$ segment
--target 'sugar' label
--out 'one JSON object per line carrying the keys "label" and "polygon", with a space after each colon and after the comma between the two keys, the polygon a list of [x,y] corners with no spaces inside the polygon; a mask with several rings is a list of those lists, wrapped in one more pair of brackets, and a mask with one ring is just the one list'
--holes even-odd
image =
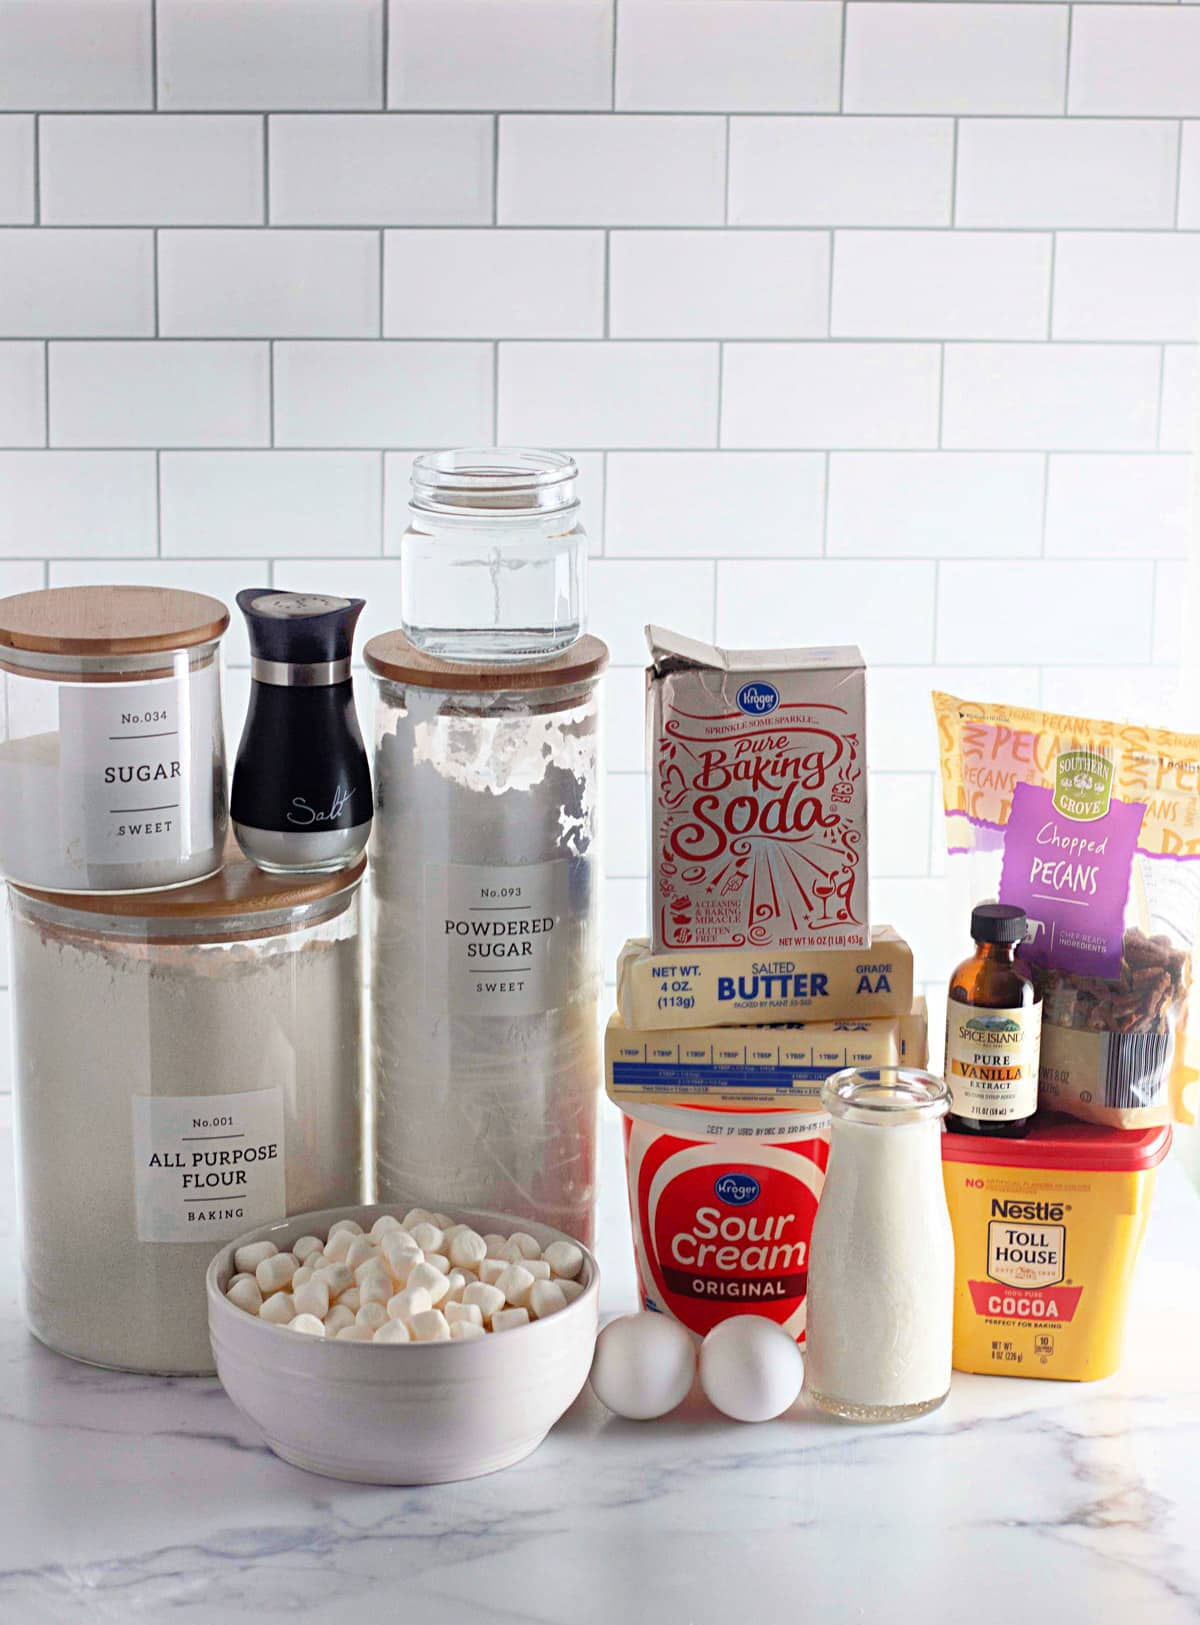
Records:
{"label": "'sugar' label", "polygon": [[546,863],[504,867],[433,863],[426,865],[426,993],[432,1007],[458,1014],[501,1016],[540,1013],[560,1005],[566,991],[566,945],[562,939],[562,923],[570,900],[571,866],[568,860],[553,860]]}
{"label": "'sugar' label", "polygon": [[146,1242],[223,1241],[284,1215],[286,1206],[283,1096],[280,1088],[221,1095],[132,1098],[134,1174],[138,1240]]}
{"label": "'sugar' label", "polygon": [[[100,864],[182,859],[213,845],[213,778],[211,767],[214,686],[211,673],[195,672],[188,677],[129,684],[63,684],[59,698],[63,803],[70,844],[78,843],[85,861]],[[192,772],[193,761],[205,764],[203,772]]]}

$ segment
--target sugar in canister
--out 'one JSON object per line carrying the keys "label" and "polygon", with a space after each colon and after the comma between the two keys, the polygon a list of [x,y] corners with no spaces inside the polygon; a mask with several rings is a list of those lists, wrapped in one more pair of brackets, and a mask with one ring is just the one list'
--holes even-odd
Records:
{"label": "sugar in canister", "polygon": [[63,1354],[98,1365],[154,1372],[201,1373],[213,1370],[203,1285],[206,1266],[218,1244],[286,1214],[362,1199],[360,882],[365,860],[335,875],[298,879],[266,874],[241,857],[231,843],[222,872],[186,888],[120,897],[70,896],[10,885],[17,1147],[24,1302],[35,1336]]}
{"label": "sugar in canister", "polygon": [[80,586],[25,593],[0,600],[0,875],[27,885],[65,892],[119,892],[181,885],[213,873],[219,866],[228,822],[218,646],[230,618],[224,603],[191,591],[135,586]]}
{"label": "sugar in canister", "polygon": [[551,659],[507,666],[453,662],[428,655],[397,631],[371,640],[364,652],[378,689],[375,731],[376,812],[372,844],[373,1093],[378,1199],[443,1207],[489,1208],[544,1222],[586,1240],[593,1227],[596,1108],[600,1083],[598,895],[599,697],[608,650],[589,636]]}

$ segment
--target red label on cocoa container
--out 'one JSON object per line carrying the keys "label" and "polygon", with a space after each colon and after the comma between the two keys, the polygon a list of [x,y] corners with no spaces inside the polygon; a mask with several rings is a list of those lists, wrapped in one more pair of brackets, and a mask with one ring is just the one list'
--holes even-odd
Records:
{"label": "red label on cocoa container", "polygon": [[991,1281],[972,1281],[967,1282],[976,1313],[987,1318],[1026,1321],[1066,1323],[1073,1319],[1083,1290],[1082,1286],[1050,1286],[1043,1289],[1011,1287]]}

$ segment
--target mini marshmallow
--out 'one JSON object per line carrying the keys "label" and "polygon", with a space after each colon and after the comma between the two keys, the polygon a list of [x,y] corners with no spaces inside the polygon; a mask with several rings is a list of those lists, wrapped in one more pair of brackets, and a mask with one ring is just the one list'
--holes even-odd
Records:
{"label": "mini marshmallow", "polygon": [[473,1341],[485,1337],[486,1333],[482,1325],[477,1325],[471,1322],[460,1322],[451,1325],[449,1334],[452,1341]]}
{"label": "mini marshmallow", "polygon": [[386,1307],[381,1303],[372,1301],[362,1305],[354,1317],[357,1324],[369,1327],[373,1332],[385,1323],[389,1317]]}
{"label": "mini marshmallow", "polygon": [[259,1311],[259,1317],[273,1324],[288,1325],[294,1317],[294,1304],[290,1293],[280,1291],[265,1299]]}
{"label": "mini marshmallow", "polygon": [[348,1326],[343,1326],[336,1334],[336,1340],[367,1342],[374,1340],[375,1333],[368,1327],[355,1323]]}
{"label": "mini marshmallow", "polygon": [[354,1314],[361,1306],[361,1298],[357,1286],[349,1287],[339,1295],[338,1303],[349,1310]]}
{"label": "mini marshmallow", "polygon": [[413,1342],[432,1342],[449,1340],[450,1334],[449,1324],[440,1310],[433,1308],[413,1315],[408,1324]]}
{"label": "mini marshmallow", "polygon": [[379,1253],[373,1253],[371,1257],[361,1262],[356,1266],[352,1266],[348,1258],[346,1267],[353,1268],[354,1279],[356,1284],[360,1284],[366,1274],[382,1270],[390,1275],[391,1271],[386,1259]]}
{"label": "mini marshmallow", "polygon": [[411,1335],[407,1326],[403,1321],[392,1319],[376,1330],[372,1335],[372,1340],[385,1343],[406,1343],[411,1341]]}
{"label": "mini marshmallow", "polygon": [[439,1304],[446,1295],[449,1287],[447,1276],[427,1260],[415,1264],[408,1277],[407,1290],[422,1288],[429,1293],[433,1305]]}
{"label": "mini marshmallow", "polygon": [[584,1284],[576,1280],[562,1279],[557,1279],[555,1283],[569,1304],[581,1295],[585,1289]]}
{"label": "mini marshmallow", "polygon": [[571,1241],[560,1240],[549,1243],[543,1255],[556,1276],[572,1279],[578,1276],[583,1263],[583,1251]]}
{"label": "mini marshmallow", "polygon": [[316,1272],[313,1267],[306,1264],[301,1264],[294,1274],[291,1285],[294,1289],[312,1280]]}
{"label": "mini marshmallow", "polygon": [[449,1243],[449,1257],[451,1264],[457,1267],[476,1268],[487,1256],[487,1244],[482,1236],[468,1229],[460,1231],[452,1237]]}
{"label": "mini marshmallow", "polygon": [[452,1266],[447,1255],[441,1253],[429,1252],[424,1255],[424,1261],[442,1274],[448,1276]]}
{"label": "mini marshmallow", "polygon": [[428,1210],[418,1207],[413,1207],[405,1214],[401,1222],[403,1227],[411,1232],[415,1225],[422,1223],[436,1223],[435,1216]]}
{"label": "mini marshmallow", "polygon": [[552,1272],[550,1264],[543,1259],[525,1259],[521,1267],[525,1268],[529,1273],[533,1275],[535,1280],[550,1280]]}
{"label": "mini marshmallow", "polygon": [[386,1304],[387,1318],[409,1321],[416,1314],[433,1308],[433,1301],[428,1291],[421,1287],[410,1286],[393,1295]]}
{"label": "mini marshmallow", "polygon": [[353,1234],[343,1230],[335,1234],[331,1233],[325,1244],[324,1251],[325,1257],[331,1261],[340,1262],[344,1261],[354,1240]]}
{"label": "mini marshmallow", "polygon": [[236,1306],[252,1314],[257,1314],[263,1305],[263,1296],[255,1278],[250,1275],[243,1274],[233,1281],[228,1288],[226,1295]]}
{"label": "mini marshmallow", "polygon": [[425,1255],[407,1231],[392,1231],[385,1236],[380,1246],[384,1258],[393,1270],[406,1260],[418,1261]]}
{"label": "mini marshmallow", "polygon": [[331,1299],[338,1298],[348,1289],[355,1285],[353,1273],[344,1263],[336,1262],[322,1266],[315,1274],[313,1278],[322,1280],[327,1286]]}
{"label": "mini marshmallow", "polygon": [[497,1290],[503,1293],[507,1303],[515,1307],[523,1307],[528,1304],[531,1290],[536,1281],[530,1272],[521,1265],[514,1263],[505,1269],[495,1283]]}
{"label": "mini marshmallow", "polygon": [[445,1213],[435,1212],[431,1216],[431,1221],[441,1227],[443,1230],[452,1223],[451,1217]]}
{"label": "mini marshmallow", "polygon": [[508,1238],[496,1233],[487,1233],[483,1237],[486,1249],[486,1257],[490,1259],[499,1259],[504,1257],[503,1249],[507,1246]]}
{"label": "mini marshmallow", "polygon": [[330,1310],[330,1298],[328,1286],[324,1280],[313,1279],[293,1289],[293,1300],[297,1315],[308,1314],[324,1320]]}
{"label": "mini marshmallow", "polygon": [[443,1309],[446,1302],[460,1302],[466,1287],[476,1278],[472,1275],[458,1269],[452,1269],[447,1278],[447,1290],[443,1304]]}
{"label": "mini marshmallow", "polygon": [[237,1249],[234,1255],[234,1264],[236,1271],[253,1274],[260,1263],[276,1254],[279,1250],[275,1243],[268,1241],[247,1244]]}
{"label": "mini marshmallow", "polygon": [[502,1259],[496,1259],[489,1257],[480,1264],[478,1275],[481,1282],[494,1285],[500,1276],[509,1265],[509,1261]]}
{"label": "mini marshmallow", "polygon": [[493,1315],[491,1323],[492,1331],[496,1333],[513,1329],[519,1326],[529,1324],[529,1313],[524,1307],[514,1307],[498,1311]]}
{"label": "mini marshmallow", "polygon": [[368,1233],[373,1241],[380,1242],[387,1231],[397,1230],[402,1228],[400,1220],[392,1214],[384,1214],[375,1220]]}
{"label": "mini marshmallow", "polygon": [[313,1314],[303,1313],[296,1316],[289,1324],[289,1329],[308,1335],[324,1338],[326,1334],[326,1329],[322,1320]]}
{"label": "mini marshmallow", "polygon": [[293,1254],[302,1264],[306,1262],[311,1254],[320,1253],[324,1247],[321,1239],[313,1235],[304,1235],[292,1244],[290,1250]]}
{"label": "mini marshmallow", "polygon": [[483,1327],[483,1315],[480,1306],[474,1303],[451,1302],[445,1306],[443,1312],[447,1321],[452,1327],[456,1324],[463,1323],[468,1323]]}
{"label": "mini marshmallow", "polygon": [[530,1292],[529,1307],[535,1318],[541,1319],[566,1307],[566,1299],[558,1283],[547,1280],[535,1280]]}
{"label": "mini marshmallow", "polygon": [[412,1227],[411,1233],[413,1241],[426,1253],[438,1251],[443,1243],[443,1231],[441,1227],[422,1221]]}
{"label": "mini marshmallow", "polygon": [[393,1294],[393,1282],[387,1271],[381,1267],[366,1274],[358,1283],[361,1304],[365,1305],[373,1301],[386,1304]]}
{"label": "mini marshmallow", "polygon": [[352,1241],[344,1261],[349,1268],[356,1271],[364,1263],[375,1260],[381,1257],[380,1250],[368,1236],[359,1236]]}
{"label": "mini marshmallow", "polygon": [[519,1247],[522,1256],[527,1259],[536,1259],[542,1257],[542,1248],[535,1238],[526,1233],[518,1231],[512,1234],[509,1239],[509,1245]]}
{"label": "mini marshmallow", "polygon": [[343,1219],[332,1223],[327,1236],[331,1238],[338,1233],[345,1232],[349,1233],[352,1237],[363,1235],[363,1228],[358,1222],[351,1219]]}
{"label": "mini marshmallow", "polygon": [[298,1262],[291,1253],[276,1253],[258,1263],[255,1272],[256,1280],[264,1294],[270,1294],[288,1286],[297,1270]]}
{"label": "mini marshmallow", "polygon": [[479,1308],[484,1321],[490,1320],[496,1312],[501,1311],[505,1305],[505,1295],[498,1287],[482,1282],[478,1282],[466,1287],[462,1301],[466,1305],[474,1305]]}
{"label": "mini marshmallow", "polygon": [[356,1324],[354,1313],[343,1305],[337,1304],[324,1317],[327,1338],[334,1338],[343,1330]]}

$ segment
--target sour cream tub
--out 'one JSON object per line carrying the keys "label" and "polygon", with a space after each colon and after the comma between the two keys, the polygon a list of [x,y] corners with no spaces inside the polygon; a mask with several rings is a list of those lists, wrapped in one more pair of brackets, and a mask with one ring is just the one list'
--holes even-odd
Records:
{"label": "sour cream tub", "polygon": [[1041,1117],[1024,1139],[987,1138],[949,1133],[943,1137],[943,1173],[956,1250],[953,1364],[961,1372],[1091,1381],[1111,1375],[1120,1365],[1129,1291],[1149,1214],[1158,1167],[1171,1145],[1170,1127],[1123,1131],[1056,1116]]}
{"label": "sour cream tub", "polygon": [[707,1103],[665,1105],[621,1102],[633,1238],[642,1304],[646,1309],[667,1313],[700,1337],[725,1318],[750,1312],[774,1319],[802,1344],[805,1332],[809,1242],[829,1156],[829,1118],[825,1112],[774,1107],[716,1107]]}

